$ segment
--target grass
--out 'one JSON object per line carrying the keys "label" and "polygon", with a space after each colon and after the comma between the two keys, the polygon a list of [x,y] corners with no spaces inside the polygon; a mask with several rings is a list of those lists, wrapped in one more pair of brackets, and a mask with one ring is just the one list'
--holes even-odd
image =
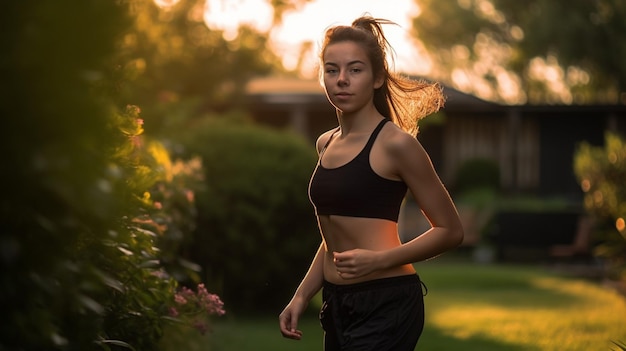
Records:
{"label": "grass", "polygon": [[484,351],[497,350],[577,351],[598,350],[611,350],[611,340],[626,340],[626,298],[591,281],[550,274],[540,267],[458,265],[454,264],[429,264],[422,266],[421,275],[433,295],[427,298],[427,330],[421,340],[417,350],[451,350],[459,348]]}
{"label": "grass", "polygon": [[[426,326],[416,350],[436,351],[461,349],[465,351],[568,351],[611,350],[616,348],[614,342],[626,342],[626,298],[608,289],[595,282],[553,274],[540,267],[495,265],[479,265],[468,263],[440,262],[434,261],[417,265],[420,276],[430,290],[425,299],[426,307]],[[207,351],[286,351],[290,350],[307,351],[322,351],[322,333],[314,314],[317,301],[313,305],[311,314],[300,323],[305,337],[298,342],[281,338],[278,330],[277,317],[273,315],[266,318],[223,317],[217,320],[212,334],[201,337],[192,330],[169,330],[164,339],[164,350]]]}

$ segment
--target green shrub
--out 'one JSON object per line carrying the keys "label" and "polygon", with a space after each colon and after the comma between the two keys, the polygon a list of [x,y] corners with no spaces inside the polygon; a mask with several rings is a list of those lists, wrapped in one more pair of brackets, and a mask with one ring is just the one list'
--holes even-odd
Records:
{"label": "green shrub", "polygon": [[[129,25],[126,2],[73,0],[60,3],[53,1],[22,1],[9,3],[0,16],[6,30],[0,31],[0,73],[3,78],[0,94],[0,110],[3,117],[0,133],[0,144],[5,153],[0,203],[2,229],[0,236],[0,300],[4,326],[0,330],[0,350],[98,350],[122,347],[149,350],[154,348],[160,336],[168,305],[174,302],[176,282],[165,273],[159,262],[159,231],[146,228],[148,219],[156,223],[158,215],[173,231],[176,222],[161,210],[156,212],[150,194],[163,199],[165,210],[173,202],[154,186],[165,183],[167,189],[184,189],[187,185],[179,185],[167,176],[168,153],[158,151],[158,144],[143,139],[139,110],[132,106],[118,113],[111,87],[118,83],[109,74],[115,60],[115,45]],[[192,222],[193,218],[186,216],[177,222]]]}
{"label": "green shrub", "polygon": [[294,134],[261,128],[244,122],[228,122],[223,118],[211,120],[203,126],[195,128],[195,137],[188,143],[189,153],[202,156],[205,173],[205,189],[198,194],[198,225],[193,242],[188,249],[191,260],[201,264],[208,284],[223,297],[230,310],[246,310],[276,309],[287,301],[307,268],[320,240],[312,207],[308,200],[307,191],[308,181],[317,159],[313,146]]}
{"label": "green shrub", "polygon": [[[125,211],[126,215],[118,220],[122,227],[110,233],[103,241],[110,250],[94,263],[99,267],[107,267],[104,271],[111,289],[100,299],[106,303],[106,312],[102,317],[101,344],[107,345],[124,343],[138,350],[155,349],[162,335],[163,325],[170,315],[171,307],[175,305],[175,295],[178,285],[177,280],[172,278],[171,271],[177,279],[189,278],[195,272],[185,269],[186,264],[175,259],[182,243],[191,231],[195,217],[193,195],[195,182],[200,178],[201,165],[197,160],[172,162],[167,151],[160,143],[140,136],[142,130],[137,108],[130,107],[125,115],[118,115],[126,143],[120,143],[112,160],[118,166],[127,196],[126,204],[132,206]],[[122,123],[125,119],[135,123]]]}
{"label": "green shrub", "polygon": [[594,239],[598,244],[594,251],[595,255],[606,260],[610,278],[618,280],[626,281],[626,176],[626,142],[617,135],[608,133],[605,137],[605,147],[594,147],[587,143],[581,144],[576,151],[574,159],[574,170],[584,192],[584,204],[586,209],[594,219]]}
{"label": "green shrub", "polygon": [[93,349],[101,331],[102,317],[106,313],[107,277],[95,262],[115,251],[103,245],[101,239],[118,230],[126,199],[116,187],[122,183],[110,170],[110,152],[115,146],[117,129],[109,124],[112,110],[107,100],[94,97],[92,90],[94,79],[100,79],[105,60],[112,56],[115,40],[125,28],[124,8],[112,2],[88,2],[77,0],[61,4],[51,1],[22,1],[9,4],[0,15],[4,27],[0,35],[0,72],[3,82],[0,92],[0,110],[3,117],[0,138],[4,159],[0,206],[2,227],[0,238],[0,298],[3,314],[3,326],[0,332],[0,350]]}
{"label": "green shrub", "polygon": [[458,194],[475,189],[491,189],[495,191],[500,190],[500,173],[498,164],[492,160],[480,158],[477,158],[468,160],[461,165],[457,171],[455,176],[455,180],[453,184],[453,191]]}

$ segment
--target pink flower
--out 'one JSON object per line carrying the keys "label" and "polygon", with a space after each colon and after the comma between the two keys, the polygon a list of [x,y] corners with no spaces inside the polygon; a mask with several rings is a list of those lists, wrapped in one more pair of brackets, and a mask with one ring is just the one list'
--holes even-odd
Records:
{"label": "pink flower", "polygon": [[181,295],[176,293],[174,298],[176,303],[183,305],[187,303],[187,299]]}
{"label": "pink flower", "polygon": [[197,320],[196,319],[193,323],[193,327],[196,329],[203,335],[209,330],[208,325],[204,322]]}
{"label": "pink flower", "polygon": [[224,304],[218,295],[209,293],[203,283],[199,284],[196,292],[186,287],[182,287],[174,296],[174,301],[178,306],[170,308],[170,315],[180,320],[184,323],[196,329],[203,334],[209,331],[210,317],[214,315],[220,316],[225,315]]}
{"label": "pink flower", "polygon": [[179,314],[178,310],[175,308],[174,307],[170,307],[169,310],[169,315],[173,317],[177,317]]}

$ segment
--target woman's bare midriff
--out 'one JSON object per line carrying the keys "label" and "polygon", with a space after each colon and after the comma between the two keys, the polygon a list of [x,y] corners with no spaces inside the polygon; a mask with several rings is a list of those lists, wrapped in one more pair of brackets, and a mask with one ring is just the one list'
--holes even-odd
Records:
{"label": "woman's bare midriff", "polygon": [[324,279],[334,284],[340,285],[351,284],[383,278],[406,275],[415,273],[413,266],[409,264],[376,271],[365,276],[353,279],[345,279],[339,276],[333,259],[333,252],[342,252],[354,249],[361,249],[379,251],[390,249],[401,245],[397,230],[397,223],[382,219],[349,217],[333,215],[321,215],[318,219],[320,228],[326,244],[326,251],[324,259]]}

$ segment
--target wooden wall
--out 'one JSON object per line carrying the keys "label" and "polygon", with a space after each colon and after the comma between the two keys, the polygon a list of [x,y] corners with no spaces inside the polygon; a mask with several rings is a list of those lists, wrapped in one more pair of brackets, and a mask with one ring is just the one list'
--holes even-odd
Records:
{"label": "wooden wall", "polygon": [[537,124],[533,119],[523,119],[515,115],[460,115],[448,116],[444,132],[442,178],[447,182],[453,182],[456,172],[463,163],[471,159],[480,158],[492,160],[500,166],[500,184],[503,189],[530,189],[538,187],[540,174],[539,165],[540,154],[539,145],[539,132]]}

